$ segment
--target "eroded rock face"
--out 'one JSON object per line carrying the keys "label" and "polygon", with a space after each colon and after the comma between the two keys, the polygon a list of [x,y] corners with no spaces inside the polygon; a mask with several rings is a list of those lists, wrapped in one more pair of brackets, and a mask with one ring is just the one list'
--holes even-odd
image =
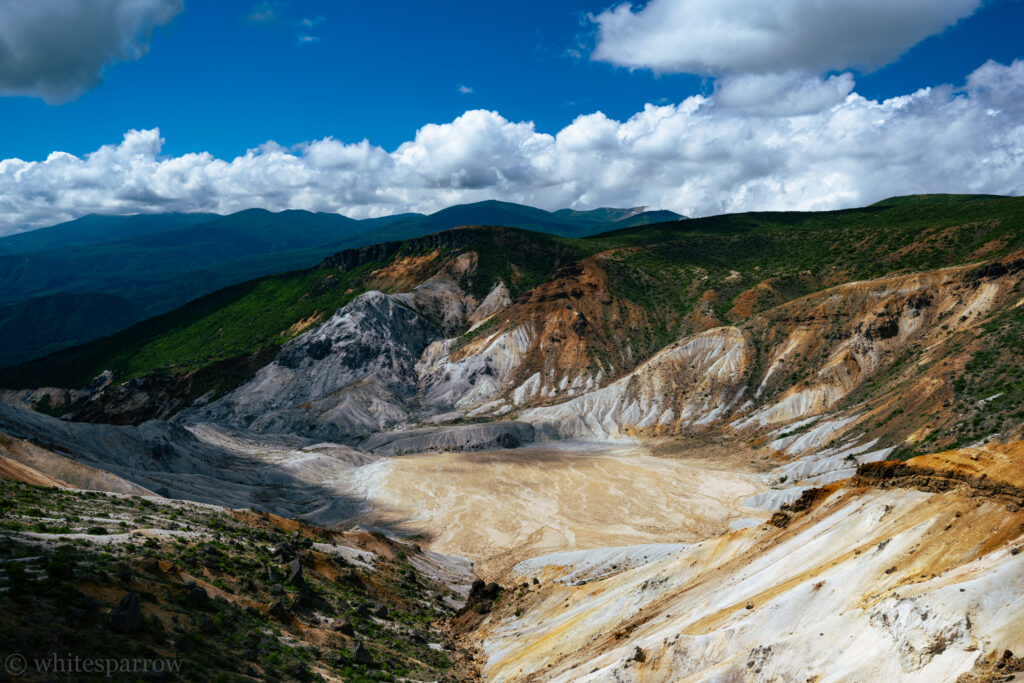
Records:
{"label": "eroded rock face", "polygon": [[512,379],[526,361],[526,355],[535,340],[535,336],[532,325],[525,324],[491,336],[477,352],[460,357],[452,357],[457,351],[458,338],[436,342],[426,349],[417,367],[423,388],[425,404],[440,410],[451,409],[470,409],[496,399],[512,388]]}
{"label": "eroded rock face", "polygon": [[560,436],[574,438],[626,436],[635,428],[663,429],[683,423],[701,425],[727,415],[743,395],[751,358],[750,345],[739,328],[727,327],[713,329],[677,342],[655,356],[632,373],[608,386],[555,406],[531,409],[523,413],[523,419],[531,423],[554,425]]}
{"label": "eroded rock face", "polygon": [[470,326],[482,320],[510,303],[510,294],[504,283],[499,281],[482,301],[464,288],[465,281],[477,270],[478,256],[475,252],[466,252],[456,257],[440,271],[408,292],[394,295],[399,299],[439,326],[446,335],[457,335]]}
{"label": "eroded rock face", "polygon": [[445,451],[470,451],[506,448],[517,448],[535,440],[535,428],[531,425],[519,422],[496,422],[491,423],[425,428],[394,432],[384,432],[375,434],[358,444],[361,449],[377,454],[391,456],[418,453]]}
{"label": "eroded rock face", "polygon": [[321,325],[286,344],[277,359],[260,370],[252,379],[217,401],[182,418],[189,423],[223,423],[261,433],[296,433],[334,440],[343,440],[365,435],[403,423],[408,417],[409,401],[418,391],[415,365],[424,349],[442,335],[435,326],[394,297],[375,291],[361,295]]}
{"label": "eroded rock face", "polygon": [[1010,664],[1023,642],[1019,616],[1024,567],[1016,554],[1021,513],[1008,513],[1003,503],[951,493],[940,494],[856,487],[836,489],[785,527],[760,525],[655,555],[594,582],[565,581],[577,568],[559,556],[519,564],[514,582],[540,577],[542,588],[529,590],[524,601],[493,615],[482,630],[486,680],[608,681],[699,680],[771,681],[838,680],[877,681],[997,680],[989,678],[958,678],[998,652]]}

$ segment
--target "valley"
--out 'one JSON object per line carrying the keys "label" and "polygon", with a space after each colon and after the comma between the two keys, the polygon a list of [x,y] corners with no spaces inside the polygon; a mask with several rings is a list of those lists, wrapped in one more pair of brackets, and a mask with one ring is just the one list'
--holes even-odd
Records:
{"label": "valley", "polygon": [[687,544],[726,533],[731,523],[768,517],[763,511],[746,508],[741,501],[765,489],[763,482],[741,466],[734,470],[651,456],[643,446],[555,442],[521,449],[402,456],[366,467],[355,477],[371,512],[361,519],[368,525],[380,523],[399,532],[423,538],[420,543],[436,551],[472,559],[477,576],[506,585],[518,563],[547,553],[591,550],[638,544]]}
{"label": "valley", "polygon": [[[635,226],[578,239],[500,227],[473,226],[338,252],[314,267],[227,288],[114,335],[0,371],[0,474],[24,484],[208,509],[317,538],[315,547],[274,554],[279,532],[265,531],[246,570],[279,575],[293,558],[315,575],[316,596],[285,580],[248,587],[228,564],[188,564],[188,575],[219,587],[228,603],[246,599],[298,652],[295,673],[260,658],[253,678],[348,680],[631,681],[1008,681],[1024,669],[1024,630],[1019,627],[1024,568],[1024,203],[1018,198],[926,194],[839,212],[740,214]],[[30,556],[26,543],[73,544],[99,535],[20,504],[13,488],[5,494],[5,564]],[[149,555],[180,568],[193,551],[160,546],[127,549],[123,560],[135,567]],[[405,611],[400,623],[366,614],[371,603]],[[353,633],[316,635],[342,618],[358,624]],[[186,638],[202,619],[162,625]],[[348,564],[328,567],[318,553],[342,555]],[[61,591],[77,591],[75,579],[53,577]]]}

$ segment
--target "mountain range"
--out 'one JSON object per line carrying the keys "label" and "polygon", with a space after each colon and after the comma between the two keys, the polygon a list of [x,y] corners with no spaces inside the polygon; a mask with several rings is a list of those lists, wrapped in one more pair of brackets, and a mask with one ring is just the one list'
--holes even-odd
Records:
{"label": "mountain range", "polygon": [[[557,235],[579,237],[616,227],[680,218],[672,212],[637,209],[600,209],[583,212],[565,210],[553,213],[511,203],[488,201],[451,207],[430,215],[406,214],[357,221],[337,214],[252,209],[225,216],[210,214],[163,214],[128,216],[88,216],[48,228],[15,234],[0,241],[0,365],[9,365],[115,332],[137,321],[170,310],[211,291],[268,274],[308,266],[339,249],[391,239],[402,239],[469,224],[513,226]],[[39,318],[28,312],[39,310],[48,312]]]}

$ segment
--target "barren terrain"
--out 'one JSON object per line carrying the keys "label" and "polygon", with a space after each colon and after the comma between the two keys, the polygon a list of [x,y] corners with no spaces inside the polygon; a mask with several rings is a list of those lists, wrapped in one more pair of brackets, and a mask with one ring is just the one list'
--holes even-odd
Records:
{"label": "barren terrain", "polygon": [[362,520],[367,524],[391,527],[408,534],[423,534],[422,543],[435,551],[463,556],[476,563],[476,572],[485,579],[502,581],[516,563],[546,553],[639,544],[690,543],[725,533],[733,520],[753,517],[763,519],[766,513],[746,508],[740,501],[767,488],[746,464],[737,463],[735,472],[722,469],[722,462],[654,456],[643,446],[624,444],[562,442],[509,450],[415,455],[380,461],[355,471],[354,476],[373,511]]}

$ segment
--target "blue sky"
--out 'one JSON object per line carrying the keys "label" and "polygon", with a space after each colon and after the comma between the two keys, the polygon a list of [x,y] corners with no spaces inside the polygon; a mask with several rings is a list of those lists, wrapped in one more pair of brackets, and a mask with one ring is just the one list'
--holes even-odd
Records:
{"label": "blue sky", "polygon": [[[584,17],[609,8],[608,0],[520,0],[512,9],[500,3],[461,0],[435,4],[387,0],[370,3],[312,0],[270,4],[277,18],[264,22],[247,18],[264,9],[253,2],[192,0],[169,25],[157,28],[149,54],[140,60],[111,66],[102,85],[71,102],[54,106],[30,97],[0,98],[0,157],[43,158],[54,148],[80,155],[119,139],[127,129],[159,127],[167,141],[165,154],[207,150],[220,157],[234,156],[271,138],[284,145],[330,136],[347,141],[369,140],[390,150],[410,138],[423,123],[449,121],[470,108],[494,109],[511,120],[533,120],[540,131],[557,132],[579,115],[599,110],[616,119],[628,118],[647,102],[676,102],[712,87],[706,78],[687,74],[655,74],[648,70],[631,70],[571,54],[593,44],[594,25]],[[950,31],[917,44],[900,61],[858,78],[858,92],[870,98],[887,98],[939,83],[958,82],[989,58],[1006,63],[1024,55],[1024,3],[1013,0],[993,1]],[[314,36],[316,42],[299,43],[298,35]],[[322,18],[312,29],[300,22]],[[472,87],[473,93],[460,93],[459,86]]]}
{"label": "blue sky", "polygon": [[[700,134],[737,135],[737,150],[757,133],[761,116],[766,137],[775,125],[793,134],[807,116],[836,106],[849,93],[877,102],[948,83],[963,89],[970,75],[990,61],[1008,70],[1024,55],[1024,3],[1019,0],[906,0],[903,15],[878,0],[823,0],[838,13],[853,6],[851,24],[866,31],[843,46],[844,25],[809,17],[816,3],[809,0],[779,0],[788,13],[769,20],[789,23],[754,51],[754,62],[738,63],[727,40],[713,35],[713,0],[653,0],[646,9],[638,4],[614,26],[608,0],[425,3],[312,0],[251,1],[141,0],[135,36],[89,36],[105,27],[70,29],[60,44],[82,42],[80,56],[70,47],[68,60],[102,64],[90,82],[45,84],[46,74],[18,80],[21,63],[0,64],[0,158],[39,162],[58,149],[83,160],[104,146],[118,145],[129,131],[160,131],[146,152],[154,163],[203,152],[227,164],[272,139],[302,162],[312,142],[327,139],[347,144],[369,139],[373,159],[416,140],[426,124],[453,124],[467,111],[483,110],[501,118],[477,124],[481,139],[498,139],[522,123],[508,149],[518,155],[532,133],[566,138],[576,118],[600,112],[618,125],[618,141],[630,139],[625,124],[650,105],[680,106],[695,94],[705,97]],[[747,158],[730,160],[745,170],[728,169],[698,188],[692,166],[680,167],[676,177],[660,177],[658,191],[630,193],[623,179],[594,178],[594,191],[571,179],[548,177],[567,153],[559,147],[557,165],[546,156],[517,161],[491,179],[486,170],[451,166],[474,155],[460,150],[453,161],[434,148],[416,163],[440,163],[447,175],[418,178],[409,188],[388,175],[389,193],[293,190],[285,196],[260,195],[259,187],[217,186],[204,166],[202,192],[175,188],[138,176],[129,183],[151,185],[128,200],[60,196],[57,171],[41,191],[50,205],[24,206],[0,170],[0,208],[8,210],[7,232],[90,211],[233,210],[247,204],[334,210],[359,216],[438,207],[446,202],[493,196],[548,206],[605,203],[656,204],[694,214],[744,208],[837,206],[872,199],[877,190],[841,184],[794,193],[784,188],[807,182],[754,170]],[[27,4],[0,0],[1,42],[44,49],[55,38],[17,15]],[[56,22],[74,20],[64,9],[80,0],[38,0]],[[818,26],[837,35],[796,54],[784,54],[787,40],[813,43]],[[934,101],[936,125],[951,125],[953,94]],[[671,142],[695,164],[707,151],[693,151],[701,136]],[[1013,168],[1005,169],[982,188],[1009,193]],[[778,110],[781,89],[809,98]],[[723,0],[738,11],[727,18],[743,30],[743,0]],[[936,190],[960,187],[948,173],[933,180]],[[128,12],[124,0],[91,0],[116,12]],[[998,134],[1012,138],[1021,121],[1010,116]],[[621,160],[638,174],[635,150],[623,150]],[[375,168],[398,162],[381,158],[359,171],[361,180]],[[1016,70],[985,77],[1016,85]],[[793,195],[774,203],[765,199],[780,192]],[[530,175],[528,184],[514,184],[518,175]],[[878,35],[876,50],[863,47]],[[586,119],[595,135],[600,123]],[[757,68],[758,59],[777,68]],[[979,189],[964,179],[963,190]]]}

